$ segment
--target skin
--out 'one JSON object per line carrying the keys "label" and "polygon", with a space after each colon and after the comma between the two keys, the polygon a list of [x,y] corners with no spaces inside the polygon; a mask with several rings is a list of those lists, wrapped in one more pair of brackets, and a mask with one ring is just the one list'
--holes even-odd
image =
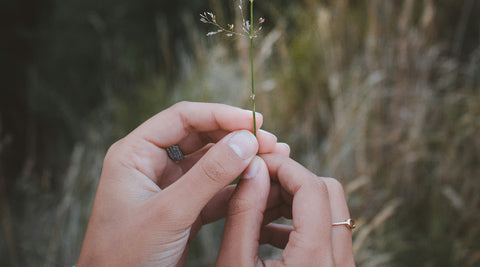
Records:
{"label": "skin", "polygon": [[[351,255],[351,233],[345,229],[331,226],[332,219],[345,220],[349,215],[339,183],[317,177],[287,157],[290,151],[288,145],[278,142],[274,135],[264,131],[259,131],[256,140],[253,134],[251,112],[227,105],[183,102],[161,112],[144,123],[127,136],[111,146],[106,155],[92,212],[77,266],[184,266],[188,252],[188,248],[201,226],[227,216],[224,236],[218,258],[218,266],[288,265],[305,262],[312,259],[311,263],[340,264],[353,262]],[[258,246],[262,242],[285,248],[283,262],[258,260]],[[183,161],[176,163],[168,158],[165,148],[177,143],[186,156]],[[294,227],[275,225],[270,222],[282,216],[293,217]],[[228,185],[240,175],[244,176],[239,185]],[[257,125],[261,128],[262,116],[257,113]],[[321,266],[308,264],[302,266]]]}
{"label": "skin", "polygon": [[[217,266],[355,266],[352,250],[352,235],[351,230],[344,226],[331,226],[332,222],[345,221],[350,216],[341,184],[334,179],[318,177],[288,157],[276,153],[254,158],[259,167],[255,171],[246,170],[257,174],[250,179],[243,179],[239,184],[230,201],[222,242],[217,261]],[[284,249],[281,260],[261,260],[258,255],[259,245],[265,243]],[[292,218],[293,226],[270,223],[280,217]]]}
{"label": "skin", "polygon": [[[105,158],[102,173],[84,242],[77,266],[169,266],[184,265],[188,250],[188,246],[202,225],[219,219],[225,216],[229,199],[235,186],[227,186],[240,175],[257,153],[280,153],[289,155],[289,147],[284,144],[277,144],[275,136],[264,131],[258,131],[258,142],[251,133],[252,121],[251,112],[226,105],[182,102],[158,114],[140,126],[127,136],[110,147]],[[187,157],[177,164],[168,158],[165,148],[177,143]],[[259,113],[257,120],[261,125],[262,117]]]}

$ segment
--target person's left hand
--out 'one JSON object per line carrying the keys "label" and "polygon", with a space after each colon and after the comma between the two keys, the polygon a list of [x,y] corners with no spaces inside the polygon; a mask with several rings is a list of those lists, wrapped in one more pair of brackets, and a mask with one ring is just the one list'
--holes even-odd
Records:
{"label": "person's left hand", "polygon": [[[250,111],[219,104],[208,104],[183,102],[175,105],[153,117],[110,148],[105,158],[101,177],[79,261],[77,266],[143,266],[147,265],[164,266],[184,265],[188,251],[188,245],[202,225],[219,219],[225,216],[229,200],[235,186],[227,186],[245,170],[257,153],[268,153],[272,152],[289,155],[288,145],[277,143],[276,137],[264,131],[258,131],[257,140],[252,133],[252,116]],[[168,158],[165,148],[177,144],[186,156],[184,160],[177,163]],[[258,128],[262,123],[262,118],[260,114],[257,118]]]}

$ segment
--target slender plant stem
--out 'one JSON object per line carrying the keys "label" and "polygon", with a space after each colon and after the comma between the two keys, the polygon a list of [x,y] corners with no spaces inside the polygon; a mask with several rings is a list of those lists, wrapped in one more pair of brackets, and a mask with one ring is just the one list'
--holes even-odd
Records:
{"label": "slender plant stem", "polygon": [[254,71],[253,52],[253,48],[254,30],[253,9],[253,4],[254,0],[250,0],[250,51],[251,71],[251,95],[252,107],[253,121],[253,125],[254,135],[257,136],[256,122],[255,109],[255,100],[254,79]]}

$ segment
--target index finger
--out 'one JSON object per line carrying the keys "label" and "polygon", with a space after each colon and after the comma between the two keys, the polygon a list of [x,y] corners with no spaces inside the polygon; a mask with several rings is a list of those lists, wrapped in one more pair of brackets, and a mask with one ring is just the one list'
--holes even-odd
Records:
{"label": "index finger", "polygon": [[333,257],[331,240],[331,222],[332,222],[329,199],[328,190],[324,182],[308,170],[290,158],[276,154],[261,155],[268,167],[271,179],[277,180],[286,191],[293,196],[292,209],[292,215],[294,231],[291,232],[288,243],[283,253],[283,260],[288,261],[292,260],[297,263],[302,262],[311,266],[319,266],[326,263],[333,263]]}
{"label": "index finger", "polygon": [[[208,132],[218,130],[224,130],[229,132],[243,129],[248,130],[253,132],[253,119],[251,111],[246,110],[235,107],[222,104],[187,102],[180,102],[154,116],[135,129],[130,135],[141,138],[154,144],[158,147],[165,148],[174,145],[193,132]],[[258,128],[260,128],[263,121],[262,117],[259,113],[256,117]]]}

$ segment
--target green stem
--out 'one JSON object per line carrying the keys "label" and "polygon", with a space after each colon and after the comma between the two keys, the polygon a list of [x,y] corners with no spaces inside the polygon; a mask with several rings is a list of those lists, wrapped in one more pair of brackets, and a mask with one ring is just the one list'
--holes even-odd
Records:
{"label": "green stem", "polygon": [[255,109],[255,99],[254,80],[254,72],[253,51],[253,46],[254,30],[253,26],[254,22],[253,17],[253,4],[254,0],[250,0],[250,51],[251,71],[251,95],[252,107],[253,121],[253,125],[254,135],[257,136],[256,122]]}

